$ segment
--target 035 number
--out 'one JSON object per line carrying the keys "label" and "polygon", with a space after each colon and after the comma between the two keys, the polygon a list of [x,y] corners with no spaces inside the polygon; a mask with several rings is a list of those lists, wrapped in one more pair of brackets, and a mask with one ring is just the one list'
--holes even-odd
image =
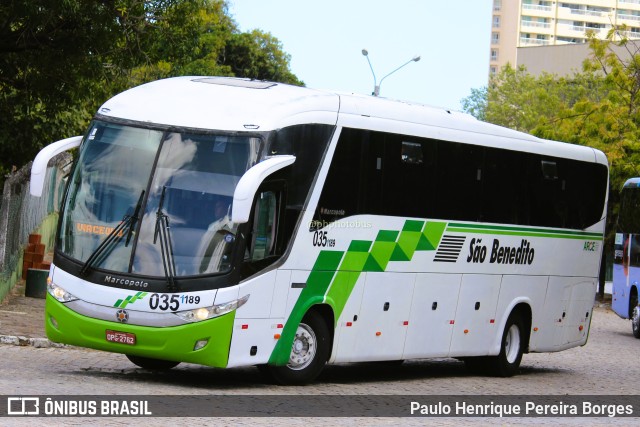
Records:
{"label": "035 number", "polygon": [[327,235],[327,231],[316,231],[314,232],[313,241],[313,246],[326,247],[334,247],[335,245],[335,239],[328,239]]}
{"label": "035 number", "polygon": [[180,305],[179,296],[177,295],[159,294],[155,293],[150,296],[149,303],[149,307],[153,310],[160,309],[158,310],[164,311],[169,310],[173,311],[177,311]]}

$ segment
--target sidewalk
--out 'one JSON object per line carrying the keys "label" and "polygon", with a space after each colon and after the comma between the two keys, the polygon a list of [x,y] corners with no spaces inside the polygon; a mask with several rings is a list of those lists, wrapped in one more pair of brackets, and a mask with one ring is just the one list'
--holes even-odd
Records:
{"label": "sidewalk", "polygon": [[46,337],[44,324],[45,308],[45,299],[26,297],[24,293],[25,289],[24,281],[17,283],[15,288],[11,291],[0,305],[0,344],[9,344],[26,346],[28,345],[38,347],[52,347],[61,345],[50,342]]}

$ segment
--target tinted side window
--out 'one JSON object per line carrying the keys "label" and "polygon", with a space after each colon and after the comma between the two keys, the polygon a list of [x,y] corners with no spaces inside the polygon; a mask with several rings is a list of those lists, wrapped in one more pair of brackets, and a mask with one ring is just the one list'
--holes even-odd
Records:
{"label": "tinted side window", "polygon": [[437,149],[434,141],[403,135],[388,134],[377,132],[371,132],[370,139],[369,157],[364,170],[368,194],[365,205],[367,213],[372,213],[381,215],[404,216],[422,218],[432,217],[435,212],[434,198],[436,154]]}
{"label": "tinted side window", "polygon": [[436,145],[434,141],[406,136],[353,129],[343,129],[337,145],[314,218],[315,227],[321,227],[341,218],[359,214],[368,214],[425,218],[434,215],[436,203],[433,198],[433,190],[435,183]]}
{"label": "tinted side window", "polygon": [[338,219],[362,213],[360,200],[364,200],[366,180],[361,180],[360,176],[363,163],[367,161],[366,155],[363,160],[363,150],[368,144],[363,144],[363,140],[369,136],[366,132],[352,129],[343,129],[336,147],[324,185],[311,228],[321,228]]}
{"label": "tinted side window", "polygon": [[522,154],[514,151],[491,148],[485,148],[485,158],[482,175],[482,205],[481,220],[488,222],[522,224],[530,224],[530,199],[522,178]]}
{"label": "tinted side window", "polygon": [[438,140],[436,187],[437,191],[435,199],[436,213],[436,218],[459,220],[476,221],[480,220],[482,168],[484,156],[484,147]]}
{"label": "tinted side window", "polygon": [[367,214],[522,225],[583,229],[598,222],[603,212],[607,181],[607,168],[603,165],[541,155],[461,143],[362,130],[343,129],[321,195],[315,218],[319,224],[325,225],[340,218],[360,214]]}
{"label": "tinted side window", "polygon": [[574,206],[573,221],[574,228],[585,228],[596,223],[602,218],[604,211],[604,205],[608,183],[608,169],[605,165],[584,162],[570,161],[569,165],[570,169],[571,184],[570,189],[572,194],[570,201],[571,205]]}
{"label": "tinted side window", "polygon": [[603,215],[607,183],[607,168],[603,165],[569,159],[555,158],[523,153],[525,161],[526,181],[528,185],[528,193],[531,200],[529,208],[531,214],[530,225],[579,229],[583,229],[597,223]]}
{"label": "tinted side window", "polygon": [[330,125],[311,124],[293,126],[281,129],[272,134],[267,147],[269,155],[296,155],[296,160],[291,166],[281,169],[269,177],[269,181],[282,181],[286,183],[283,197],[284,207],[283,222],[278,226],[282,231],[282,237],[279,241],[282,246],[281,251],[287,246],[307,199],[333,133],[335,127]]}

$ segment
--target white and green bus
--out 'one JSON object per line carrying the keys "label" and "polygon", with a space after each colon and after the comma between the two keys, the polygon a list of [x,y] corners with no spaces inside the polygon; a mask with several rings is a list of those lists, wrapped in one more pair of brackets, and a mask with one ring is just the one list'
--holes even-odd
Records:
{"label": "white and green bus", "polygon": [[61,151],[80,146],[62,205],[46,303],[46,332],[52,341],[125,354],[136,365],[150,369],[167,369],[186,362],[218,367],[257,365],[279,383],[298,384],[314,380],[326,364],[450,357],[463,359],[471,368],[509,377],[518,371],[523,353],[558,351],[587,343],[602,249],[608,185],[608,163],[602,152],[586,147],[550,141],[478,121],[461,113],[374,97],[336,93],[255,80],[212,77],[179,77],[145,84],[117,95],[100,107],[85,136],[66,139],[45,147],[33,163],[31,194],[40,194],[47,160]]}

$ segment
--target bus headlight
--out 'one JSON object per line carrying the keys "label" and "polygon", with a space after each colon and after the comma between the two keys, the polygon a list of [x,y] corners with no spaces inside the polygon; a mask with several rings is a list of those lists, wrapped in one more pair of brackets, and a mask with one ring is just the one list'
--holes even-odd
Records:
{"label": "bus headlight", "polygon": [[197,322],[221,316],[237,309],[243,305],[248,301],[250,295],[248,294],[241,298],[228,302],[222,304],[214,305],[210,307],[206,307],[173,313],[182,319],[189,322]]}
{"label": "bus headlight", "polygon": [[79,299],[73,295],[65,290],[61,287],[55,284],[49,279],[48,280],[47,289],[49,294],[51,295],[57,300],[61,302],[68,302],[73,301]]}

